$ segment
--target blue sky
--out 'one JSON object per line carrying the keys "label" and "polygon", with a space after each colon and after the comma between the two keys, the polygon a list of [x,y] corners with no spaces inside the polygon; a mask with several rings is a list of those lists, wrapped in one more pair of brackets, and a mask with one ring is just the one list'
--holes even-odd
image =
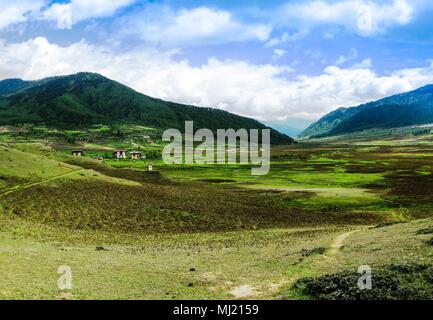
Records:
{"label": "blue sky", "polygon": [[128,85],[139,91],[152,96],[183,103],[215,107],[283,126],[302,127],[337,107],[355,105],[419,87],[433,81],[433,4],[426,0],[373,0],[261,1],[255,0],[185,1],[163,0],[159,1],[127,0],[69,0],[63,1],[25,0],[10,1],[0,0],[0,79],[15,77],[34,79],[83,71],[97,72]]}

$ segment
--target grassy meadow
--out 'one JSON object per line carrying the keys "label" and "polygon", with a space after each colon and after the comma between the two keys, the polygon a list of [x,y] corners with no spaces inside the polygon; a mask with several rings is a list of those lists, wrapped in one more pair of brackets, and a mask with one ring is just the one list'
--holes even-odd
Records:
{"label": "grassy meadow", "polygon": [[[165,165],[158,157],[161,147],[158,141],[138,140],[127,135],[116,138],[108,134],[112,129],[105,125],[89,129],[54,133],[44,127],[24,131],[3,130],[0,136],[0,273],[5,274],[0,284],[0,299],[433,299],[433,149],[430,136],[406,136],[398,140],[388,138],[380,140],[366,139],[310,141],[288,146],[273,147],[270,173],[265,176],[251,176],[251,165]],[[357,270],[360,265],[370,265],[373,271],[373,290],[366,293],[356,289]],[[138,149],[146,154],[146,160],[114,160],[107,156],[116,148]],[[73,289],[61,291],[57,286],[58,268],[62,265],[70,266],[73,274]],[[72,157],[70,151],[79,148],[85,151],[85,157]],[[155,172],[147,173],[147,164],[151,162]],[[131,128],[132,136],[141,128]]]}

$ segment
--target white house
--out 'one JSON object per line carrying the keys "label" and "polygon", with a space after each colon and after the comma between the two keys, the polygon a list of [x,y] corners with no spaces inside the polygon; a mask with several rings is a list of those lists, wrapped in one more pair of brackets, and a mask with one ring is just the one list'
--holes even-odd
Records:
{"label": "white house", "polygon": [[124,150],[116,150],[113,154],[113,156],[117,159],[126,159],[126,151]]}

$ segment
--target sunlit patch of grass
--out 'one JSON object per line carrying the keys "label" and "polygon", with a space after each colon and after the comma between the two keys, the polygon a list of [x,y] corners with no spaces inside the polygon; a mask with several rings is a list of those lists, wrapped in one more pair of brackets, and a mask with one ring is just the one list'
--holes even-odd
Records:
{"label": "sunlit patch of grass", "polygon": [[11,148],[3,146],[0,146],[0,172],[2,177],[7,180],[14,181],[18,180],[33,181],[37,181],[56,176],[70,172],[79,168],[34,154],[24,152]]}

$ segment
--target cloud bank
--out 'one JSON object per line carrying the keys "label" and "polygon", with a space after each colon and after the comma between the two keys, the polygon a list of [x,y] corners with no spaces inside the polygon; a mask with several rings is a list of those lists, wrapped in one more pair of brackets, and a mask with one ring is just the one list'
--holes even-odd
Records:
{"label": "cloud bank", "polygon": [[55,21],[62,18],[63,13],[66,11],[70,11],[72,18],[72,24],[75,24],[81,21],[94,18],[104,18],[112,15],[119,9],[130,5],[136,1],[134,0],[71,0],[70,2],[64,3],[55,3],[42,12],[42,19],[51,20]]}
{"label": "cloud bank", "polygon": [[0,30],[12,24],[16,23],[25,22],[37,13],[42,8],[44,4],[44,0],[24,0],[14,1],[4,0],[0,0]]}
{"label": "cloud bank", "polygon": [[263,41],[267,40],[272,30],[271,26],[265,24],[251,23],[244,23],[238,20],[228,11],[205,7],[200,7],[189,9],[182,9],[175,11],[166,6],[156,5],[147,5],[142,9],[127,15],[118,21],[118,25],[120,30],[118,36],[135,36],[149,43],[167,47],[185,44],[190,45],[201,45],[248,41],[252,40]]}
{"label": "cloud bank", "polygon": [[147,95],[182,103],[221,108],[239,114],[263,120],[281,120],[290,117],[308,119],[316,119],[322,115],[340,106],[350,106],[381,98],[393,94],[413,89],[433,81],[433,64],[424,67],[398,70],[386,75],[379,75],[371,68],[371,64],[367,63],[345,68],[330,65],[324,69],[322,74],[314,76],[294,76],[290,68],[282,66],[273,66],[268,64],[258,65],[241,61],[212,59],[200,66],[192,66],[186,61],[175,61],[170,53],[149,49],[139,49],[121,54],[115,54],[110,49],[81,41],[64,47],[51,43],[45,38],[39,37],[22,43],[12,44],[0,41],[0,78],[17,77],[28,79],[37,79],[48,76],[69,74],[81,71],[97,72],[127,85]]}
{"label": "cloud bank", "polygon": [[66,2],[56,3],[46,0],[17,0],[13,1],[7,0],[0,0],[0,30],[10,25],[29,21],[40,20],[50,20],[58,22],[63,19],[66,12],[70,14],[72,19],[71,23],[74,24],[84,20],[95,18],[102,18],[111,16],[117,11],[134,3],[137,0],[73,0]]}
{"label": "cloud bank", "polygon": [[294,23],[297,25],[302,24],[311,27],[323,25],[340,25],[363,36],[370,36],[379,33],[383,33],[390,27],[397,25],[406,25],[412,20],[415,9],[413,2],[405,0],[381,1],[357,0],[333,1],[315,0],[317,1],[294,2],[290,2],[283,7],[276,16],[281,24],[290,24]]}

